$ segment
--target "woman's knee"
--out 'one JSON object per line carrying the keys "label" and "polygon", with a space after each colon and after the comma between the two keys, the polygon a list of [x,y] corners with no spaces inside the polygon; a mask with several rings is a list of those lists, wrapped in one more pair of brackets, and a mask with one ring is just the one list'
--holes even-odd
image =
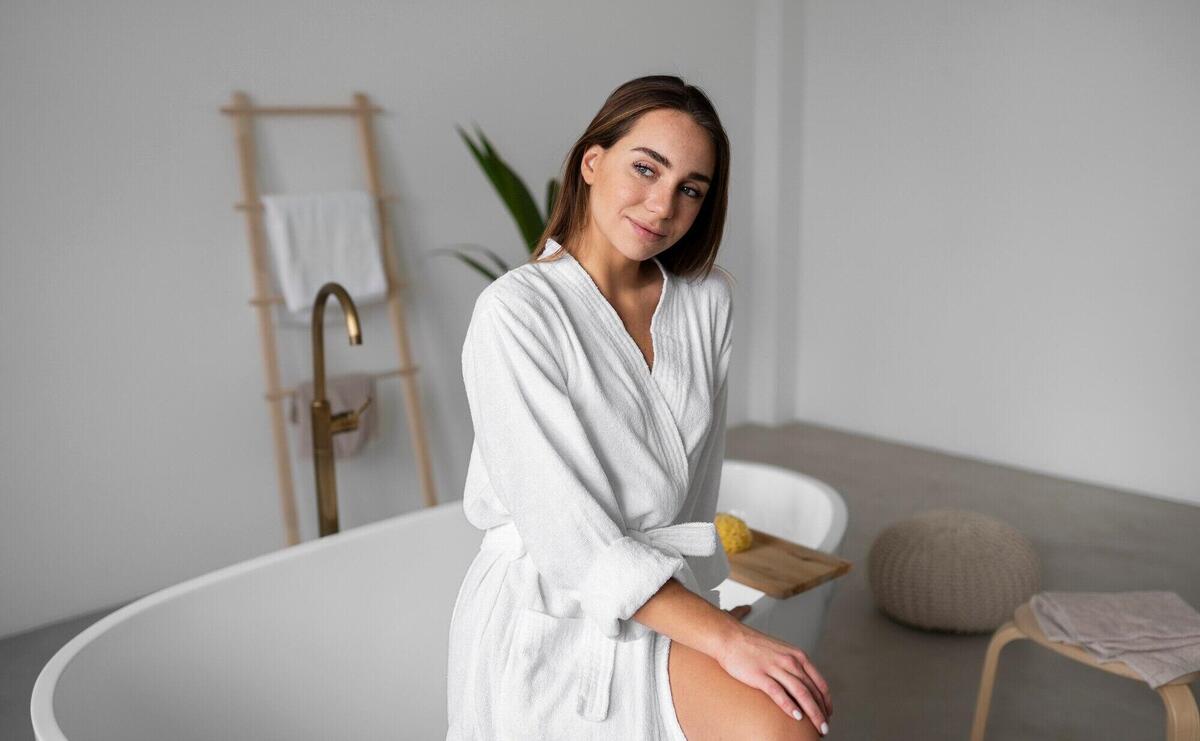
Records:
{"label": "woman's knee", "polygon": [[759,727],[745,737],[760,739],[767,741],[814,741],[821,738],[820,733],[807,718],[798,721],[788,716],[774,702],[770,700],[770,708],[773,712],[766,713],[758,719]]}
{"label": "woman's knee", "polygon": [[711,658],[672,641],[669,666],[676,713],[689,740],[702,741],[709,739],[761,739],[765,741],[811,741],[822,737],[807,718],[798,721],[788,715],[763,691],[745,684],[732,677]]}
{"label": "woman's knee", "polygon": [[748,687],[752,692],[752,701],[742,703],[743,710],[741,721],[745,730],[745,738],[763,739],[765,741],[811,741],[821,738],[820,734],[808,718],[797,720],[789,715],[764,691]]}

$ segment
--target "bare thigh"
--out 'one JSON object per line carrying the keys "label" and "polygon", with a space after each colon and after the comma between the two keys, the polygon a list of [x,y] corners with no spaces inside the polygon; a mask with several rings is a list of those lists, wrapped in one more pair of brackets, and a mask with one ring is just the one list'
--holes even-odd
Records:
{"label": "bare thigh", "polygon": [[676,715],[688,741],[730,741],[750,738],[777,741],[811,741],[822,737],[806,716],[801,722],[791,718],[763,691],[745,684],[730,676],[714,659],[685,645],[672,641],[670,645],[668,668]]}

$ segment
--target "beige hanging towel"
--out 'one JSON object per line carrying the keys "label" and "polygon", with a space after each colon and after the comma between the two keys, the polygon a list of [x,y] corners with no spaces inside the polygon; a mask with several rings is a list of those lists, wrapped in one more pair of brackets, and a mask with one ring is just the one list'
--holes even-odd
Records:
{"label": "beige hanging towel", "polygon": [[[335,460],[352,456],[360,452],[368,440],[375,437],[377,428],[377,403],[374,379],[370,374],[358,373],[326,378],[326,393],[333,414],[360,408],[369,397],[372,401],[361,414],[358,429],[333,435]],[[299,425],[298,444],[300,458],[312,459],[311,406],[313,399],[313,383],[310,379],[298,385],[297,392],[292,398],[290,413],[291,422]]]}

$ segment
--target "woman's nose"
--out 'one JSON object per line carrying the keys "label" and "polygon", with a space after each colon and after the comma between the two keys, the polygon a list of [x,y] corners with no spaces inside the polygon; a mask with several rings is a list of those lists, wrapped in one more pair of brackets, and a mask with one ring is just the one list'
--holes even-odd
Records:
{"label": "woman's nose", "polygon": [[668,219],[672,214],[674,203],[674,196],[673,192],[660,187],[652,189],[651,193],[647,201],[647,206],[649,210],[658,215],[662,219]]}

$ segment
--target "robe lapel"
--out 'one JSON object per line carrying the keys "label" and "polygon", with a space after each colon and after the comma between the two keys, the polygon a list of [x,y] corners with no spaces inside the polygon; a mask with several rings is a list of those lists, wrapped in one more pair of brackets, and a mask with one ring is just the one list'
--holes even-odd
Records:
{"label": "robe lapel", "polygon": [[[662,294],[651,321],[651,332],[654,351],[654,369],[648,368],[640,348],[625,328],[619,315],[581,264],[567,251],[562,258],[570,278],[580,293],[596,309],[596,321],[608,335],[630,374],[634,377],[651,407],[650,419],[677,488],[677,495],[682,502],[690,486],[690,473],[686,447],[676,415],[664,393],[660,382],[669,384],[678,378],[672,373],[673,363],[677,358],[668,328],[672,326],[671,315],[678,279],[670,275],[657,258],[652,258],[664,276]],[[562,248],[552,238],[547,245],[547,253]]]}
{"label": "robe lapel", "polygon": [[654,377],[644,373],[643,384],[654,408],[653,418],[662,438],[665,451],[675,474],[673,478],[681,487],[679,491],[680,497],[685,496],[690,486],[689,466],[686,448],[676,416],[660,385],[660,381],[671,382],[670,361],[660,366],[668,357],[674,358],[674,354],[667,349],[671,346],[668,342],[660,342],[655,349],[655,370]]}

